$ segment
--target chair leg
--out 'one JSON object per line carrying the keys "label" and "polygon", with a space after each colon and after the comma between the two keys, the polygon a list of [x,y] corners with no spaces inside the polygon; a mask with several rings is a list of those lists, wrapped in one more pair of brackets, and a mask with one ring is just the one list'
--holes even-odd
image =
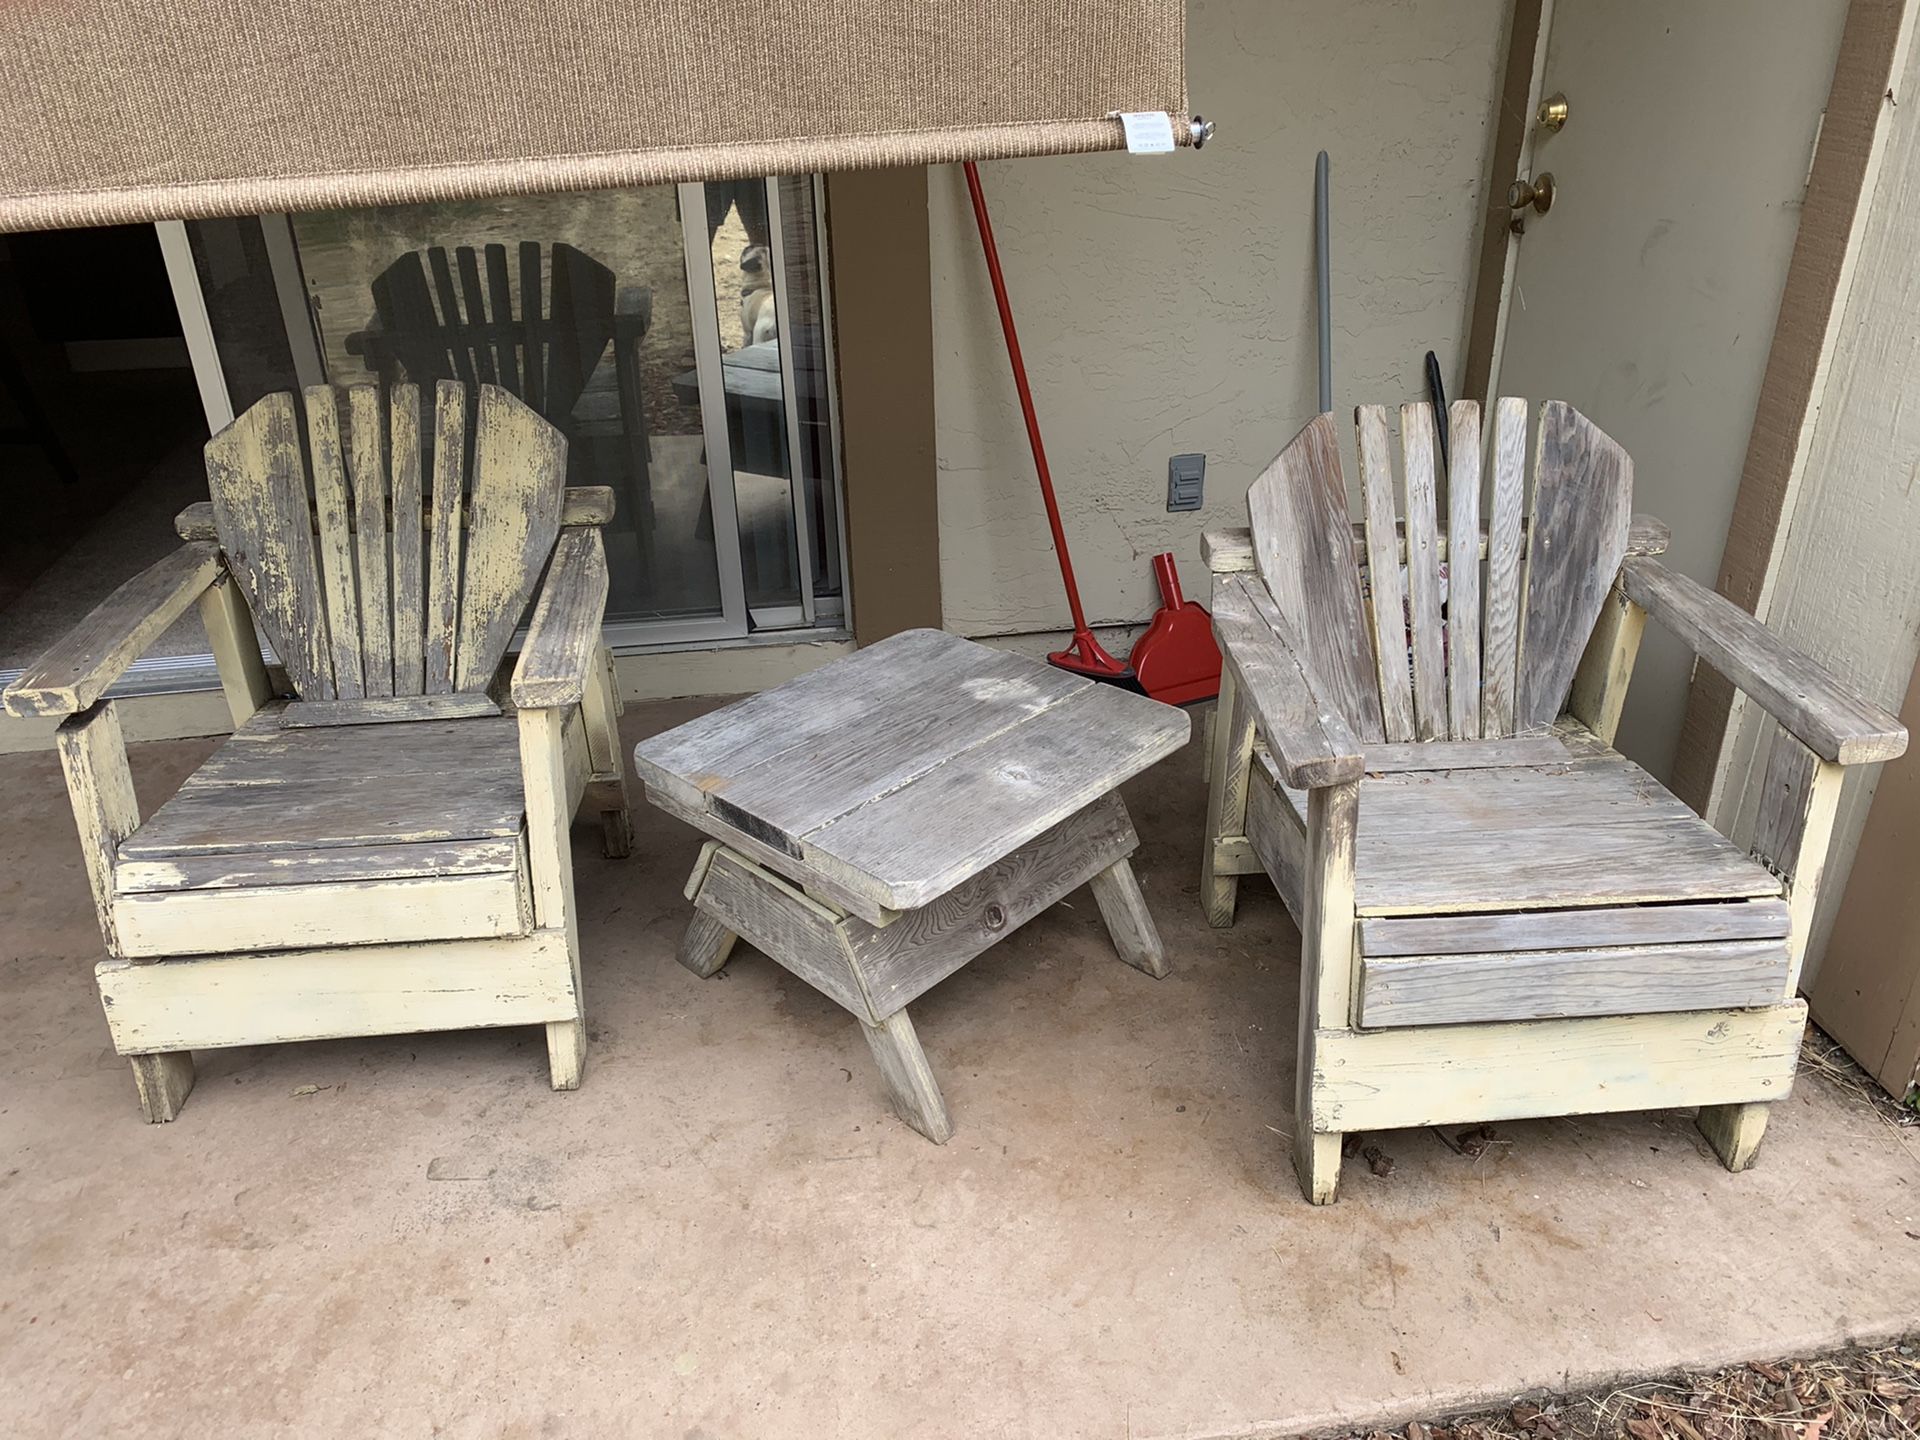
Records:
{"label": "chair leg", "polygon": [[936,1144],[944,1144],[954,1133],[950,1115],[912,1024],[903,1008],[876,1026],[861,1022],[862,1028],[882,1074],[893,1107],[901,1119]]}
{"label": "chair leg", "polygon": [[140,1104],[147,1121],[154,1124],[167,1123],[176,1118],[195,1082],[195,1069],[190,1051],[180,1051],[129,1056]]}
{"label": "chair leg", "polygon": [[1737,1173],[1745,1170],[1753,1164],[1766,1127],[1770,1105],[1766,1102],[1701,1107],[1696,1124],[1729,1171]]}
{"label": "chair leg", "polygon": [[738,936],[704,911],[696,910],[677,951],[678,962],[700,978],[707,978],[718,972],[727,963]]}
{"label": "chair leg", "polygon": [[1128,859],[1124,857],[1094,877],[1090,883],[1095,899],[1120,958],[1126,963],[1156,979],[1165,977],[1169,969],[1160,936],[1139,884]]}
{"label": "chair leg", "polygon": [[1343,1138],[1340,1134],[1314,1132],[1307,1128],[1309,1118],[1297,1115],[1296,1122],[1300,1127],[1293,1144],[1293,1159],[1297,1177],[1305,1198],[1314,1205],[1328,1205],[1337,1197]]}
{"label": "chair leg", "polygon": [[1229,669],[1222,672],[1220,690],[1212,727],[1212,749],[1208,764],[1209,796],[1202,863],[1201,904],[1211,927],[1224,928],[1233,924],[1239,875],[1216,873],[1216,854],[1221,841],[1244,836],[1248,786],[1254,739],[1254,721]]}
{"label": "chair leg", "polygon": [[583,715],[595,780],[603,792],[618,796],[618,809],[601,809],[604,853],[610,858],[623,858],[630,855],[633,835],[624,759],[621,754],[617,727],[618,703],[610,651],[602,645],[583,699]]}
{"label": "chair leg", "polygon": [[577,1018],[569,1021],[549,1022],[546,1027],[549,1056],[551,1088],[557,1091],[577,1090],[581,1084],[587,1045],[586,1027],[583,1019]]}

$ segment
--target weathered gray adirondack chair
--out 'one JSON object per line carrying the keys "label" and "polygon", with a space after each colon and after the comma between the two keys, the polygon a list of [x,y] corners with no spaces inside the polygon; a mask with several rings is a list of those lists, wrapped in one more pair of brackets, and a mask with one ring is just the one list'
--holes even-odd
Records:
{"label": "weathered gray adirondack chair", "polygon": [[[630,834],[609,661],[599,630],[609,583],[599,529],[612,513],[606,490],[565,490],[563,437],[504,389],[440,383],[428,436],[416,387],[350,389],[344,442],[338,392],[324,385],[305,392],[308,467],[293,395],[266,396],[205,447],[211,500],[182,513],[183,546],[120,588],[4,694],[13,715],[66,715],[57,739],[108,954],[96,971],[114,1045],[130,1058],[147,1118],[171,1120],[193,1083],[192,1049],[288,1040],[522,1024],[545,1025],[553,1087],[577,1087],[586,1047],[567,826],[586,793],[602,814],[607,853],[626,854]],[[165,805],[140,820],[119,721],[102,693],[160,632],[197,600],[237,730]],[[544,571],[538,604],[509,686],[501,661]],[[278,696],[255,640],[255,620],[283,663],[293,699]],[[516,717],[495,701],[509,691]]]}
{"label": "weathered gray adirondack chair", "polygon": [[[1302,1188],[1315,1204],[1335,1197],[1343,1132],[1532,1116],[1700,1105],[1700,1127],[1731,1170],[1752,1163],[1771,1101],[1787,1095],[1806,1015],[1796,986],[1845,766],[1898,756],[1907,738],[1896,718],[1854,696],[1728,601],[1661,565],[1665,527],[1631,516],[1631,464],[1624,451],[1570,406],[1551,402],[1541,412],[1531,500],[1524,493],[1527,403],[1505,398],[1497,403],[1488,524],[1483,526],[1479,405],[1450,406],[1451,481],[1444,536],[1436,518],[1432,407],[1401,407],[1405,522],[1397,523],[1386,411],[1371,405],[1356,412],[1365,523],[1350,524],[1334,417],[1314,419],[1251,488],[1251,530],[1208,535],[1216,630],[1226,662],[1213,741],[1202,901],[1213,925],[1232,923],[1238,875],[1266,870],[1303,935],[1294,1155]],[[1749,848],[1734,845],[1610,747],[1648,612],[1778,719],[1766,800]]]}

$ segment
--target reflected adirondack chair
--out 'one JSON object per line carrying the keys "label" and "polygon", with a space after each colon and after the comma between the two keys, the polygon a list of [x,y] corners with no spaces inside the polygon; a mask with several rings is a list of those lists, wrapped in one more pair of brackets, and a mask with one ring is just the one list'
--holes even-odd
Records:
{"label": "reflected adirondack chair", "polygon": [[[1661,565],[1665,527],[1631,516],[1631,460],[1572,406],[1551,402],[1541,411],[1531,492],[1524,486],[1529,420],[1526,402],[1502,398],[1495,409],[1492,477],[1482,524],[1481,415],[1474,401],[1451,405],[1448,503],[1436,506],[1434,412],[1426,403],[1401,407],[1402,504],[1397,502],[1385,409],[1357,410],[1363,522],[1350,523],[1334,417],[1316,417],[1251,487],[1249,530],[1208,535],[1215,627],[1226,663],[1212,744],[1202,902],[1214,926],[1232,924],[1238,875],[1265,870],[1303,934],[1294,1157],[1302,1188],[1315,1204],[1335,1198],[1343,1133],[1557,1114],[1700,1105],[1699,1126],[1730,1170],[1752,1163],[1771,1103],[1791,1088],[1806,1011],[1796,989],[1845,766],[1887,760],[1904,751],[1906,731],[1718,595]],[[1611,747],[1647,614],[1669,628],[1779,721],[1751,845],[1733,844]]]}
{"label": "reflected adirondack chair", "polygon": [[[306,391],[304,425],[292,394],[266,396],[205,447],[211,500],[182,513],[182,547],[121,587],[3,695],[12,715],[65,715],[57,738],[108,957],[96,971],[114,1045],[131,1060],[147,1119],[171,1120],[193,1083],[193,1049],[328,1037],[524,1024],[544,1024],[554,1088],[577,1086],[586,1048],[567,826],[582,800],[601,813],[607,853],[625,855],[630,835],[610,663],[599,629],[609,584],[599,528],[612,514],[608,491],[564,488],[565,439],[503,388],[439,383],[425,418],[417,388],[358,386],[343,394],[323,385]],[[171,622],[197,602],[218,662],[236,733],[149,818],[138,815],[120,723],[104,691]],[[502,658],[538,584],[539,602],[510,680]],[[286,696],[263,665],[255,624],[285,666]]]}
{"label": "reflected adirondack chair", "polygon": [[571,438],[616,427],[600,419],[575,413],[611,341],[618,396],[617,427],[624,446],[627,478],[626,504],[646,557],[650,557],[653,518],[646,419],[642,388],[641,347],[651,322],[651,292],[646,286],[617,287],[613,271],[570,244],[524,241],[517,246],[518,314],[506,245],[434,247],[401,255],[371,282],[377,322],[345,340],[349,353],[361,355],[384,383],[429,385],[440,380],[497,385],[517,396]]}

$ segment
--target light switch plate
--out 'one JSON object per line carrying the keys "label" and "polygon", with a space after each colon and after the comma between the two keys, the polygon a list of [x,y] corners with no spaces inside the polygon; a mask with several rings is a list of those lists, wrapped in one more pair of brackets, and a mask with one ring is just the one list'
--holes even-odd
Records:
{"label": "light switch plate", "polygon": [[1202,454],[1183,454],[1172,456],[1169,461],[1167,507],[1168,512],[1193,511],[1202,508],[1206,457]]}

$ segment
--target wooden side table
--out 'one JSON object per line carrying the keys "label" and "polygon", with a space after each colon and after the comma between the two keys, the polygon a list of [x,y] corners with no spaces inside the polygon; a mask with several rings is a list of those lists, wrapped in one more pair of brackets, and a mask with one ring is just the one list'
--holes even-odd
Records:
{"label": "wooden side table", "polygon": [[951,1137],[952,1121],[905,1008],[915,998],[1082,884],[1089,883],[1121,959],[1157,979],[1167,971],[1163,948],[1128,859],[1139,843],[1116,787],[1187,741],[1185,712],[935,630],[910,631],[638,745],[634,762],[652,803],[710,834],[686,890],[697,911],[679,950],[682,964],[704,978],[720,970],[740,936],[852,1013],[862,1025],[897,1113],[936,1144]]}

